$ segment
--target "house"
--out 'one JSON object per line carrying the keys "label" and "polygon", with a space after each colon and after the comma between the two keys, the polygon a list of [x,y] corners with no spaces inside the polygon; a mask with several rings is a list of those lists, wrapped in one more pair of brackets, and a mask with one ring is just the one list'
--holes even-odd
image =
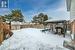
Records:
{"label": "house", "polygon": [[70,18],[71,30],[72,35],[73,33],[72,39],[75,40],[74,36],[75,38],[74,34],[75,36],[75,0],[66,0],[67,6],[67,11],[70,12]]}
{"label": "house", "polygon": [[70,41],[64,41],[63,46],[70,49],[71,50],[75,50],[75,0],[66,0],[67,6],[67,11],[70,12],[70,18],[71,30],[71,34],[72,36],[71,35],[72,40]]}

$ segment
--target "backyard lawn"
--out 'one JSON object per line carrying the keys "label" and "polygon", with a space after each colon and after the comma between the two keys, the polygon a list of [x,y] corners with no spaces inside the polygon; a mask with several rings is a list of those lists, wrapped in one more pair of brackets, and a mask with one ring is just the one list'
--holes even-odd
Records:
{"label": "backyard lawn", "polygon": [[68,50],[68,49],[63,47],[63,44],[64,40],[70,40],[70,38],[65,37],[65,38],[62,36],[56,35],[51,32],[42,32],[41,29],[30,28],[26,28],[24,29],[16,30],[12,30],[13,34],[10,38],[4,41],[0,47],[0,50]]}

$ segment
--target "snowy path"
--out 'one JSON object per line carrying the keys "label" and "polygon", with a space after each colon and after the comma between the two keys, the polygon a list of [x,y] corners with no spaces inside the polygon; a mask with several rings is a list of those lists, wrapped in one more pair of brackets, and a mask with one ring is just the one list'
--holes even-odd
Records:
{"label": "snowy path", "polygon": [[12,37],[10,37],[7,41],[6,39],[0,47],[0,50],[69,50],[65,48],[63,46],[63,41],[65,40],[69,40],[66,38],[64,38],[60,36],[51,34],[52,33],[46,34],[41,32],[40,29],[28,28],[27,29],[23,29],[15,31],[14,29],[13,33],[14,33]]}

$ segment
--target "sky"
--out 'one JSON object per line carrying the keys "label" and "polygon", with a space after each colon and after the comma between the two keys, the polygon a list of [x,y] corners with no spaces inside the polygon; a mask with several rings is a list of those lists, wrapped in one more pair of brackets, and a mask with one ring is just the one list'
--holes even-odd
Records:
{"label": "sky", "polygon": [[68,13],[67,11],[66,4],[66,0],[9,0],[9,8],[0,8],[0,15],[10,14],[8,13],[10,13],[12,9],[21,9],[22,13],[24,16],[25,21],[30,22],[32,20],[33,16],[38,15],[36,14],[42,13],[47,14],[49,18],[56,19],[66,19],[66,20],[70,19],[69,11]]}

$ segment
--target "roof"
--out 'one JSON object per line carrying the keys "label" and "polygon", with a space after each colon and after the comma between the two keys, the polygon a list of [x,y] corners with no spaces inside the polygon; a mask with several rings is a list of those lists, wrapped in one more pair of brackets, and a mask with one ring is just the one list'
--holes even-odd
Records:
{"label": "roof", "polygon": [[67,20],[55,19],[51,19],[44,22],[51,23],[63,23],[64,21],[68,21]]}
{"label": "roof", "polygon": [[70,11],[71,5],[71,0],[66,0],[67,7],[67,11]]}

